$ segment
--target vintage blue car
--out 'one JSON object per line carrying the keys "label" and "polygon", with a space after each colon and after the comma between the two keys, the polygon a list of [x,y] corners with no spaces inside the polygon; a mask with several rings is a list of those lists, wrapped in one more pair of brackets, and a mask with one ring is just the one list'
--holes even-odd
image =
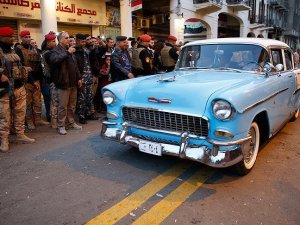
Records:
{"label": "vintage blue car", "polygon": [[102,88],[103,100],[107,106],[107,116],[103,121],[101,133],[104,138],[133,146],[143,152],[159,156],[166,155],[171,155],[186,159],[194,160],[207,165],[220,168],[233,166],[240,175],[245,175],[253,168],[260,146],[279,131],[289,121],[296,120],[299,114],[299,84],[298,71],[294,67],[293,54],[289,46],[282,42],[274,40],[247,38],[228,38],[224,39],[214,39],[191,42],[182,47],[179,58],[174,71],[169,73],[141,77],[114,83]]}

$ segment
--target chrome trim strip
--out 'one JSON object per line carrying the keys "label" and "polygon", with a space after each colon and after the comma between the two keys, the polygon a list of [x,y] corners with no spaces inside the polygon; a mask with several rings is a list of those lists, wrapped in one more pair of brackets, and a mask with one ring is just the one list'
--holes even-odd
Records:
{"label": "chrome trim strip", "polygon": [[286,88],[284,89],[283,89],[263,99],[262,99],[259,101],[245,108],[241,113],[243,113],[260,104],[270,99],[283,92],[289,89],[290,88]]}
{"label": "chrome trim strip", "polygon": [[[107,112],[106,115],[107,118],[116,119],[118,118],[118,115],[114,112]],[[108,117],[108,114],[112,115],[114,117]]]}
{"label": "chrome trim strip", "polygon": [[[181,136],[182,134],[183,133],[170,131],[165,130],[161,130],[150,128],[143,127],[133,124],[132,124],[128,122],[129,127],[140,129],[148,131],[156,132],[160,133],[173,135],[177,136]],[[190,139],[191,138],[200,139],[206,139],[206,137],[202,136],[198,136],[193,134],[189,134]]]}
{"label": "chrome trim strip", "polygon": [[239,145],[244,143],[248,141],[253,137],[250,136],[248,137],[233,141],[223,141],[215,140],[208,138],[207,139],[208,142],[214,145],[220,146],[224,146]]}
{"label": "chrome trim strip", "polygon": [[104,120],[103,119],[102,124],[109,125],[117,125],[117,122],[110,122],[106,120]]}
{"label": "chrome trim strip", "polygon": [[[232,133],[224,129],[216,129],[214,132],[215,136],[219,136],[219,135],[216,135],[216,132],[220,132],[225,133],[231,136],[227,138],[233,138],[234,136]],[[222,136],[220,136],[220,137],[224,137]]]}

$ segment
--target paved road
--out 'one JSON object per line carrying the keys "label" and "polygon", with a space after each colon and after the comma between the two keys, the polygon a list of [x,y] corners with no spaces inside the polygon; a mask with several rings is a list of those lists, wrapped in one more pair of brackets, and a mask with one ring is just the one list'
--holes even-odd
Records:
{"label": "paved road", "polygon": [[30,145],[12,145],[12,150],[6,154],[0,154],[0,225],[35,225],[104,224],[169,224],[194,224],[215,225],[240,224],[245,225],[262,224],[293,225],[300,224],[300,120],[294,123],[290,123],[265,146],[260,153],[255,167],[251,173],[244,177],[235,176],[228,170],[217,170],[189,161],[185,161],[172,157],[160,157],[148,155],[126,146],[117,143],[101,140],[99,136],[100,122],[96,121],[91,122],[81,131],[71,131],[65,136],[61,136],[49,128],[41,127],[28,135],[37,139],[37,143]]}

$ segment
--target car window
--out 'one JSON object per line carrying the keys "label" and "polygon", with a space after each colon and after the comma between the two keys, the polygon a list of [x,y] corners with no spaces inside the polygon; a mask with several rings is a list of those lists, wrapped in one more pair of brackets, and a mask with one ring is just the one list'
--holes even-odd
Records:
{"label": "car window", "polygon": [[283,64],[283,60],[282,53],[281,49],[272,49],[271,52],[273,63],[274,67],[275,66],[278,64]]}
{"label": "car window", "polygon": [[257,71],[257,67],[262,68],[266,62],[270,62],[270,58],[266,49],[262,48],[261,46],[249,44],[208,44],[206,45],[201,45],[187,46],[182,49],[176,69],[193,68],[205,68],[220,69],[229,68],[241,70],[253,71]]}
{"label": "car window", "polygon": [[289,50],[285,49],[284,52],[286,64],[286,69],[288,70],[292,70],[293,66],[292,65],[292,54]]}

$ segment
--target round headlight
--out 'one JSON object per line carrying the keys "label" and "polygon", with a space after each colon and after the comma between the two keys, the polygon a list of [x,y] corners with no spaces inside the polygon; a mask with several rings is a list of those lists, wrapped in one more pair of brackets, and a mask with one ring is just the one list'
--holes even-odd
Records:
{"label": "round headlight", "polygon": [[104,91],[103,96],[103,101],[106,105],[110,105],[114,103],[116,98],[114,94],[112,92],[108,91]]}
{"label": "round headlight", "polygon": [[213,112],[216,117],[217,118],[221,120],[225,120],[229,118],[232,114],[233,110],[231,106],[227,101],[222,100],[218,100],[213,103]]}

